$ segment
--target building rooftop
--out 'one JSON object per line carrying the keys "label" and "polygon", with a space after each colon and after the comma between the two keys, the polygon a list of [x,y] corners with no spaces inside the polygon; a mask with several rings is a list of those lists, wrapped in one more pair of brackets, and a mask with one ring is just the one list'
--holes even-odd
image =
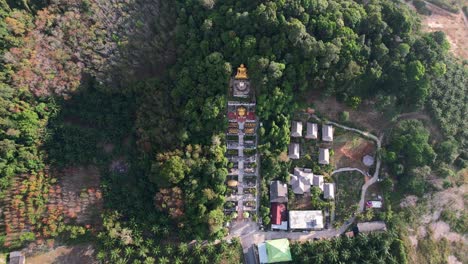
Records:
{"label": "building rooftop", "polygon": [[335,199],[335,185],[332,183],[325,183],[324,186],[324,198],[327,199]]}
{"label": "building rooftop", "polygon": [[320,148],[319,151],[319,164],[321,164],[325,165],[329,164],[329,149]]}
{"label": "building rooftop", "polygon": [[307,130],[305,138],[310,139],[317,139],[318,135],[318,125],[316,123],[312,123],[308,122],[307,125]]}
{"label": "building rooftop", "polygon": [[298,159],[300,158],[299,149],[299,144],[297,143],[290,143],[289,146],[288,153],[288,157],[291,159]]}
{"label": "building rooftop", "polygon": [[324,179],[323,181],[324,177],[321,175],[314,175],[313,182],[313,186],[315,186],[319,188],[323,191],[324,189]]}
{"label": "building rooftop", "polygon": [[323,125],[322,128],[322,140],[325,141],[329,142],[333,141],[333,127],[330,125]]}
{"label": "building rooftop", "polygon": [[301,121],[294,121],[292,122],[291,131],[291,137],[302,137],[302,135],[303,125]]}
{"label": "building rooftop", "polygon": [[289,211],[289,220],[290,228],[293,229],[315,230],[322,229],[324,228],[322,211],[318,210],[301,211],[297,211],[291,210],[293,211]]}
{"label": "building rooftop", "polygon": [[270,240],[265,241],[265,243],[261,243],[257,245],[259,256],[259,263],[272,263],[285,262],[292,261],[292,258],[289,245],[289,240],[285,238],[282,239]]}
{"label": "building rooftop", "polygon": [[288,200],[287,195],[288,197],[288,192],[287,185],[279,181],[272,181],[270,185],[270,202],[283,203],[287,202]]}

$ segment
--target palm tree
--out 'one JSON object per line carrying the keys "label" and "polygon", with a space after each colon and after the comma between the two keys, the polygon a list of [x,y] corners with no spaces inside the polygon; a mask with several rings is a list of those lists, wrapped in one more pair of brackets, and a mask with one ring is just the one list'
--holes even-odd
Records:
{"label": "palm tree", "polygon": [[174,264],[183,264],[183,262],[181,258],[179,257],[175,257],[174,260]]}
{"label": "palm tree", "polygon": [[181,244],[180,242],[178,249],[179,253],[183,254],[181,255],[186,255],[188,252],[188,244],[183,242]]}
{"label": "palm tree", "polygon": [[229,246],[225,240],[221,241],[221,242],[219,246],[220,250],[220,252],[225,252],[228,248]]}
{"label": "palm tree", "polygon": [[202,252],[202,246],[201,244],[197,242],[194,246],[193,249],[194,254],[198,256],[200,256]]}
{"label": "palm tree", "polygon": [[206,247],[206,249],[207,253],[211,255],[212,254],[213,254],[216,248],[215,247],[212,243],[209,243]]}
{"label": "palm tree", "polygon": [[215,264],[220,263],[223,257],[221,254],[218,253],[214,255],[213,260],[213,261]]}
{"label": "palm tree", "polygon": [[134,249],[131,247],[126,247],[124,251],[125,256],[127,257],[131,256],[134,252]]}
{"label": "palm tree", "polygon": [[102,251],[99,251],[97,255],[98,256],[96,256],[99,261],[104,262],[104,260],[106,257],[106,252]]}
{"label": "palm tree", "polygon": [[120,254],[121,250],[120,248],[113,248],[115,249],[111,250],[110,255],[110,259],[114,262],[115,262],[120,258]]}
{"label": "palm tree", "polygon": [[330,250],[328,254],[330,261],[330,263],[337,263],[339,259],[339,254],[337,250],[335,249],[331,249],[333,250]]}
{"label": "palm tree", "polygon": [[162,228],[162,233],[164,237],[167,237],[170,233],[170,232],[169,228],[165,227]]}
{"label": "palm tree", "polygon": [[148,248],[147,248],[143,246],[142,245],[139,249],[138,254],[140,257],[145,258],[146,258],[149,251]]}
{"label": "palm tree", "polygon": [[169,244],[167,244],[165,248],[166,255],[172,255],[173,251],[173,247]]}
{"label": "palm tree", "polygon": [[161,229],[159,225],[154,225],[151,227],[151,231],[157,236],[159,236],[161,232]]}
{"label": "palm tree", "polygon": [[159,245],[155,245],[152,249],[152,253],[153,255],[158,256],[160,253],[160,247]]}
{"label": "palm tree", "polygon": [[152,257],[147,257],[144,261],[143,263],[146,264],[154,264],[155,263],[155,259]]}
{"label": "palm tree", "polygon": [[169,264],[170,262],[168,258],[164,256],[159,258],[159,263],[162,264]]}
{"label": "palm tree", "polygon": [[207,264],[209,261],[208,257],[206,256],[208,255],[201,255],[200,258],[200,263],[203,264]]}
{"label": "palm tree", "polygon": [[345,262],[349,260],[351,256],[351,252],[347,249],[343,249],[341,253],[342,258]]}
{"label": "palm tree", "polygon": [[362,253],[361,249],[357,246],[355,247],[354,247],[353,251],[355,256],[355,260],[360,260],[362,255]]}
{"label": "palm tree", "polygon": [[377,256],[377,251],[373,248],[369,248],[368,250],[368,254],[366,255],[370,258],[369,259],[374,261],[376,260],[378,255]]}

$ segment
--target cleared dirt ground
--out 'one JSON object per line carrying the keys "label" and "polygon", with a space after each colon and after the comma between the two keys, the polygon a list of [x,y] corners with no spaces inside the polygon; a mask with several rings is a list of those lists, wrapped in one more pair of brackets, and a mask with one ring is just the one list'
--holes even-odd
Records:
{"label": "cleared dirt ground", "polygon": [[447,34],[447,38],[451,45],[451,51],[456,55],[464,59],[468,59],[468,20],[464,16],[463,11],[456,14],[451,13],[434,5],[426,3],[428,9],[433,13],[429,16],[423,16],[422,23],[424,32],[425,31],[431,32],[436,31],[442,31]]}
{"label": "cleared dirt ground", "polygon": [[30,257],[27,258],[27,263],[30,264],[93,264],[98,263],[94,256],[94,248],[90,245],[78,245],[76,246],[64,246],[58,247],[45,253]]}
{"label": "cleared dirt ground", "polygon": [[364,139],[355,133],[347,132],[343,134],[335,137],[333,144],[334,155],[332,158],[332,163],[337,168],[349,167],[358,168],[364,171],[368,171],[370,167],[366,167],[363,163],[362,160],[365,155],[369,155],[374,156],[375,152],[375,145],[372,141]]}

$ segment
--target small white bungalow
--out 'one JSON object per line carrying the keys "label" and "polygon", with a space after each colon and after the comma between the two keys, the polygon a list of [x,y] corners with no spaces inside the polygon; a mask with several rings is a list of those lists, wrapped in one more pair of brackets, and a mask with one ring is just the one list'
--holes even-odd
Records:
{"label": "small white bungalow", "polygon": [[305,138],[308,139],[317,139],[318,135],[318,125],[316,123],[312,123],[308,122],[307,125],[307,130]]}
{"label": "small white bungalow", "polygon": [[330,125],[323,125],[322,128],[322,140],[325,141],[329,142],[333,141],[333,127]]}
{"label": "small white bungalow", "polygon": [[299,149],[299,144],[297,143],[290,143],[289,146],[289,153],[288,155],[290,159],[298,159],[300,158]]}
{"label": "small white bungalow", "polygon": [[291,137],[302,137],[302,135],[303,125],[301,121],[294,121],[292,122],[291,131]]}
{"label": "small white bungalow", "polygon": [[320,148],[319,151],[319,164],[321,164],[325,165],[329,164],[329,149]]}
{"label": "small white bungalow", "polygon": [[335,191],[334,184],[332,183],[325,183],[324,186],[324,198],[327,199],[334,199],[335,197]]}

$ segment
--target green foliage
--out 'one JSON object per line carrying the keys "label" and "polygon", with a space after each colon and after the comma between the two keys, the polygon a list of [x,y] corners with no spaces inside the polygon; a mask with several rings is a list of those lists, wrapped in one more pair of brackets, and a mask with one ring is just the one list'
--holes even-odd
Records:
{"label": "green foliage", "polygon": [[468,91],[468,71],[466,65],[458,63],[455,61],[450,59],[445,62],[447,70],[446,74],[432,78],[432,84],[434,88],[429,98],[427,105],[430,111],[446,136],[451,136],[458,141],[460,147],[466,147],[468,135],[468,125],[466,121],[466,114],[468,111],[468,105],[466,104]]}
{"label": "green foliage", "polygon": [[165,187],[171,184],[176,184],[185,178],[185,173],[189,171],[188,167],[182,159],[181,157],[177,156],[172,156],[168,158],[168,159],[158,163],[158,164],[153,166],[152,173],[157,175],[160,177],[151,177],[152,181],[160,186]]}
{"label": "green foliage", "polygon": [[346,102],[346,104],[350,107],[354,109],[357,109],[361,103],[362,99],[361,98],[356,96],[351,96],[353,97],[348,98]]}
{"label": "green foliage", "polygon": [[395,263],[403,264],[408,262],[406,250],[401,240],[397,237],[388,233],[379,233],[375,234],[360,234],[353,238],[343,237],[339,237],[328,240],[323,240],[314,242],[310,241],[305,243],[295,243],[291,244],[291,251],[293,263],[367,263]]}
{"label": "green foliage", "polygon": [[345,122],[347,122],[349,119],[349,113],[348,111],[344,111],[340,113],[340,121]]}
{"label": "green foliage", "polygon": [[423,15],[431,15],[432,13],[427,7],[424,1],[422,0],[413,0],[413,4],[417,11],[419,13]]}
{"label": "green foliage", "polygon": [[463,234],[467,233],[468,231],[468,213],[464,211],[455,211],[448,209],[446,209],[442,211],[441,215],[441,219],[449,224],[452,230],[458,233]]}
{"label": "green foliage", "polygon": [[422,123],[420,121],[412,120],[403,121],[396,126],[392,132],[390,143],[387,149],[392,152],[398,153],[397,161],[405,165],[408,170],[415,167],[431,164],[435,160],[436,155],[430,144],[428,143],[429,139],[429,133]]}
{"label": "green foliage", "polygon": [[35,234],[32,232],[23,232],[25,233],[21,233],[20,238],[20,240],[22,243],[34,241],[36,238]]}

